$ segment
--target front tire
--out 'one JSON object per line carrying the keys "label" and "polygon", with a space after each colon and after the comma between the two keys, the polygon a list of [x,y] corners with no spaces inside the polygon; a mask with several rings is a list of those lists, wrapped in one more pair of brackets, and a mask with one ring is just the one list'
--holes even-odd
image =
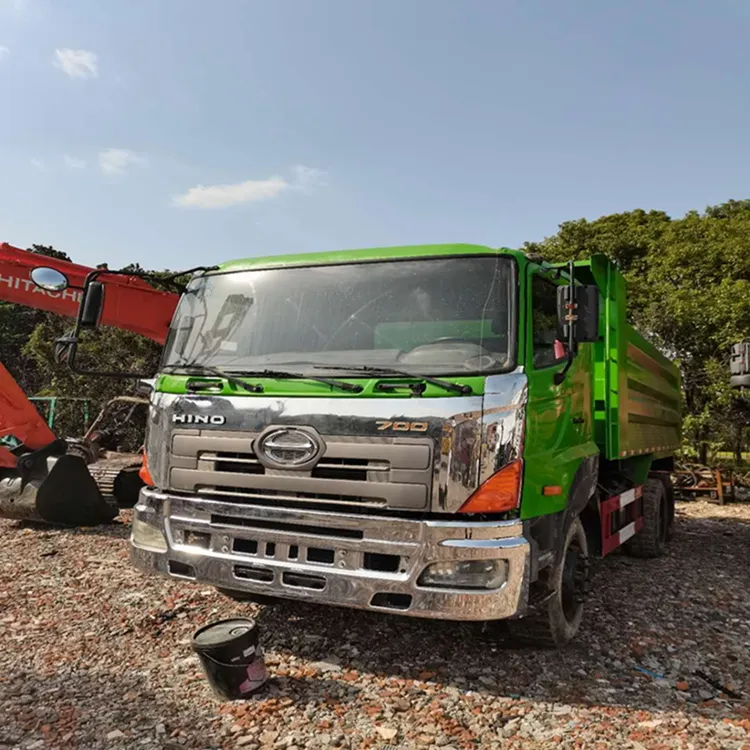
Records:
{"label": "front tire", "polygon": [[583,616],[583,597],[588,581],[588,541],[583,525],[579,518],[575,518],[569,527],[566,535],[564,549],[560,561],[549,570],[547,585],[553,593],[539,611],[526,617],[508,622],[513,638],[523,644],[545,648],[558,648],[564,646],[577,635]]}

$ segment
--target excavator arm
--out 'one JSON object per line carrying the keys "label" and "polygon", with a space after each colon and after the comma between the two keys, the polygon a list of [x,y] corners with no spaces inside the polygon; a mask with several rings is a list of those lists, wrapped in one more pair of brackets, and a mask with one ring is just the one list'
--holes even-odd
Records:
{"label": "excavator arm", "polygon": [[[0,362],[0,438],[13,437],[20,441],[26,447],[33,450],[40,449],[54,441],[56,437],[37,410],[29,400],[4,366]],[[0,467],[14,468],[16,464],[16,457],[11,451],[0,445]]]}
{"label": "excavator arm", "polygon": [[[85,280],[93,268],[19,249],[3,242],[0,246],[0,300],[43,310],[76,318]],[[161,344],[165,342],[168,328],[179,298],[177,294],[157,290],[138,277],[103,273],[100,277],[100,281],[106,281],[106,294],[102,316],[101,325],[115,327],[145,336]],[[35,285],[31,278],[31,272],[38,267],[52,268],[64,274],[68,280],[68,288],[60,292],[46,291]]]}

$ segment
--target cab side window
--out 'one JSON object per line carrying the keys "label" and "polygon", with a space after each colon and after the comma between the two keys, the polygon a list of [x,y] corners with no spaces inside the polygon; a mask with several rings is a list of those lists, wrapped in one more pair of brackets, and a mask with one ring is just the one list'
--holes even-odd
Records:
{"label": "cab side window", "polygon": [[557,318],[556,285],[537,275],[533,275],[531,284],[532,304],[532,335],[533,365],[535,369],[541,369],[556,364],[564,358],[566,349],[563,344],[557,340],[556,322]]}

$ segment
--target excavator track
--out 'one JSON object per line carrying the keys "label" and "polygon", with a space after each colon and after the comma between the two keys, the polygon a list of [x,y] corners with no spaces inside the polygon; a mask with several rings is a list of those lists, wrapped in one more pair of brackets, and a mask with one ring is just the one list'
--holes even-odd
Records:
{"label": "excavator track", "polygon": [[115,453],[116,459],[105,458],[89,465],[88,469],[95,481],[103,497],[106,501],[115,503],[119,507],[132,507],[137,501],[138,492],[143,483],[137,475],[141,465],[140,458],[132,453],[122,457]]}

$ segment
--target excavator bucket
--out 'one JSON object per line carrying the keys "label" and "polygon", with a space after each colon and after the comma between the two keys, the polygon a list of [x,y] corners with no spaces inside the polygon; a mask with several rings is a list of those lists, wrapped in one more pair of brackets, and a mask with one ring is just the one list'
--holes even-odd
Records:
{"label": "excavator bucket", "polygon": [[28,520],[66,526],[90,526],[111,522],[119,511],[116,505],[105,501],[84,460],[78,456],[63,455],[48,458],[44,470],[38,470],[25,482],[16,471],[0,470],[0,517],[21,520]]}

